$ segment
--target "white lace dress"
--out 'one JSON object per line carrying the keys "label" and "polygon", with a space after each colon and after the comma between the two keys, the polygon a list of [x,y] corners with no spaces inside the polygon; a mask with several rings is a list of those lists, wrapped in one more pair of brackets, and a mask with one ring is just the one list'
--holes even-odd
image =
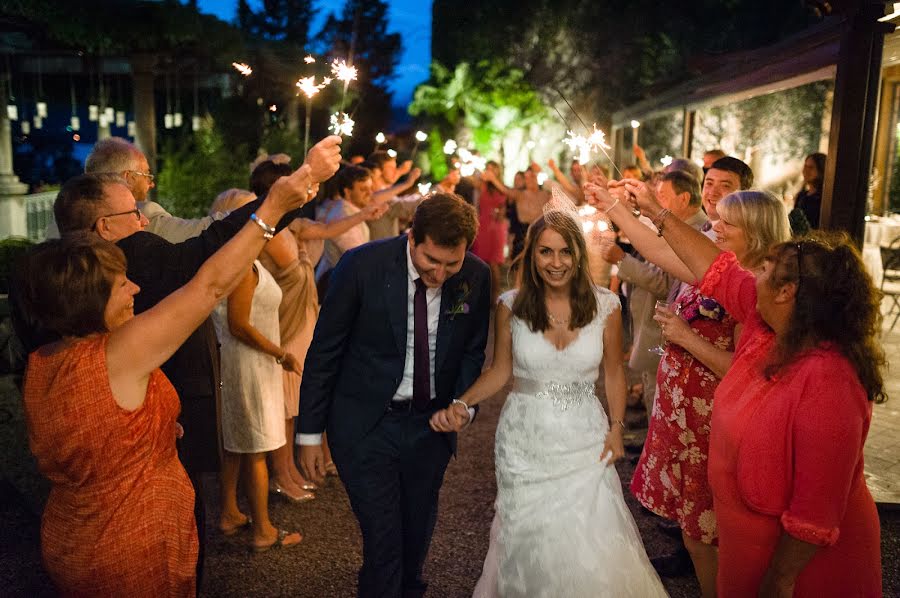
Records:
{"label": "white lace dress", "polygon": [[[488,553],[474,595],[479,598],[499,596],[505,598],[651,597],[667,595],[648,558],[624,498],[616,469],[599,461],[610,424],[594,392],[603,353],[603,332],[606,319],[620,304],[616,295],[600,288],[598,314],[563,351],[516,317],[511,318],[514,388],[505,402],[496,433],[495,457],[498,494]],[[516,290],[501,295],[501,301],[511,309]]]}

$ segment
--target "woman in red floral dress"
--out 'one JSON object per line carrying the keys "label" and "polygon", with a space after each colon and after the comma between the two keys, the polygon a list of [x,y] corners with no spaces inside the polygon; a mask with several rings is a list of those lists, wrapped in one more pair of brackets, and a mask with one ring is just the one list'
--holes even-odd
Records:
{"label": "woman in red floral dress", "polygon": [[[714,596],[717,565],[717,529],[712,495],[707,478],[710,426],[714,391],[730,366],[740,327],[718,302],[701,294],[696,286],[683,284],[672,310],[659,310],[655,318],[661,325],[666,348],[657,373],[657,390],[645,445],[631,484],[631,491],[645,507],[664,518],[677,522],[690,555],[704,596]],[[734,252],[745,268],[753,269],[761,265],[766,250],[771,244],[788,239],[789,230],[786,213],[780,201],[768,194],[756,192],[737,192],[721,200],[717,207],[719,218],[711,233],[720,249]],[[600,199],[600,207],[609,209],[608,214],[644,256],[682,280],[695,280],[690,272],[652,230],[639,223],[624,206],[617,205],[609,194],[604,200],[592,193],[593,200]],[[635,182],[634,191],[644,194],[652,193],[647,185]]]}

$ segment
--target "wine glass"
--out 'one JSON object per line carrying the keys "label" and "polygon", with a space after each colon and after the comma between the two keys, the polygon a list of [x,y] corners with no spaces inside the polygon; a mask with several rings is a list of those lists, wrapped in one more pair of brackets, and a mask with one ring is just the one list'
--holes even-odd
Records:
{"label": "wine glass", "polygon": [[[665,342],[661,339],[659,344],[657,346],[651,347],[648,351],[661,356],[665,353]],[[655,311],[659,312],[660,310],[664,310],[670,308],[670,302],[663,300],[657,300],[655,304]]]}

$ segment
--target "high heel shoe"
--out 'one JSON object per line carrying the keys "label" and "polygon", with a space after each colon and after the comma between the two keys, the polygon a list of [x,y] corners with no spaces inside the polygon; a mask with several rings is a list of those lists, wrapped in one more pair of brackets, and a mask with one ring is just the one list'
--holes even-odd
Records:
{"label": "high heel shoe", "polygon": [[274,481],[270,481],[269,488],[270,493],[273,493],[286,499],[294,503],[309,501],[314,499],[317,497],[310,492],[300,495],[293,495]]}

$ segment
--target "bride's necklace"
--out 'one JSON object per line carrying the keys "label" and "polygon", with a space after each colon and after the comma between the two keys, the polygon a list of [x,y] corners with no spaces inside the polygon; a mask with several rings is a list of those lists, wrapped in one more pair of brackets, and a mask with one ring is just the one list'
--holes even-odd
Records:
{"label": "bride's necklace", "polygon": [[564,326],[568,325],[570,321],[570,318],[563,318],[556,316],[548,309],[547,312],[548,318],[550,322],[557,325]]}

